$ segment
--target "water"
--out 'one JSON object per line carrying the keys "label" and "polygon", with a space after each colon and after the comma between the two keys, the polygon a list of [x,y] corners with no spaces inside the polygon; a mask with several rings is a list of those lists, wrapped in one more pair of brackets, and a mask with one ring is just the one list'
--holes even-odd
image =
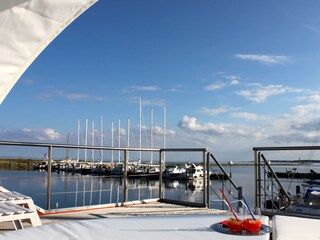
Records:
{"label": "water", "polygon": [[[125,184],[123,178],[74,174],[64,172],[58,173],[53,171],[51,183],[51,209],[75,207],[114,203],[120,203],[125,200],[130,201],[147,199],[159,197],[159,180],[137,179],[128,179],[127,194],[125,194]],[[0,184],[8,189],[19,192],[32,197],[35,203],[42,208],[47,209],[47,173],[36,171],[18,171],[0,170]],[[163,198],[183,201],[201,203],[203,202],[203,185],[202,181],[183,181],[175,180],[167,181],[163,179]],[[232,178],[237,185],[243,187],[243,193],[249,205],[253,207],[255,200],[255,193],[254,166],[226,166],[225,170],[232,173]],[[215,201],[221,198],[220,189],[231,188],[231,192],[225,191],[226,196],[231,201],[236,199],[237,195],[236,190],[232,188],[230,182],[226,181],[222,182],[215,180],[210,180],[210,207],[224,209],[228,208],[225,204]],[[297,172],[309,172],[310,168],[320,173],[320,164],[304,164],[306,165],[282,166],[273,166],[274,171],[282,172],[293,167],[297,168]],[[304,183],[307,179],[280,179],[285,189],[294,195],[296,186]],[[210,171],[219,171],[214,168]],[[268,188],[268,182],[266,187]]]}
{"label": "water", "polygon": [[[124,182],[123,178],[116,177],[98,176],[74,174],[64,172],[58,173],[53,171],[51,182],[51,209],[95,205],[99,204],[118,203],[124,201],[125,197],[124,192]],[[46,203],[47,195],[47,173],[36,171],[14,171],[0,170],[0,178],[2,186],[32,197],[35,203],[42,208],[47,209]],[[164,198],[185,201],[203,203],[203,189],[202,181],[185,181],[173,180],[169,181],[163,180]],[[139,179],[128,179],[127,201],[140,200],[154,198],[158,198],[159,194],[159,180]],[[253,166],[233,166],[226,171],[231,171],[233,179],[238,186],[242,186],[244,195],[248,203],[253,207],[254,199],[254,171]],[[225,209],[225,205],[215,202],[221,195],[218,191],[225,186],[231,189],[231,184],[227,181],[221,182],[217,180],[211,180],[210,183],[211,188],[210,197],[211,206],[215,208],[221,208]],[[226,192],[226,196],[232,200],[232,193],[236,198],[237,193],[234,189],[230,194]]]}

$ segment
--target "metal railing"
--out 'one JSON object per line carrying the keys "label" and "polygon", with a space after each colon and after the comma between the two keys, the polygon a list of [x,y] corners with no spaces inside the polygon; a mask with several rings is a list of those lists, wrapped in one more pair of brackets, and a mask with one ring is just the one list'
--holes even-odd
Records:
{"label": "metal railing", "polygon": [[[300,173],[302,177],[297,177],[298,173],[288,171],[288,169],[277,172],[273,169],[276,168],[282,169],[283,164],[287,164],[285,166],[296,165],[298,168],[300,163],[307,160],[294,159],[290,160],[289,153],[294,155],[298,151],[302,152],[305,151],[313,151],[320,150],[320,146],[291,146],[287,147],[257,147],[253,148],[254,153],[255,197],[255,206],[260,207],[262,210],[263,214],[270,215],[283,214],[295,216],[306,216],[310,217],[310,215],[302,212],[301,208],[298,212],[293,209],[298,206],[303,208],[307,208],[312,207],[307,205],[306,204],[304,196],[300,193],[300,188],[304,186],[309,187],[305,183],[308,179],[304,176],[311,176],[311,174]],[[287,153],[282,155],[284,159],[275,161],[270,159],[270,155],[275,154],[275,156],[281,156],[280,153]],[[296,185],[296,189],[295,196],[289,192],[293,181]],[[263,153],[264,152],[269,152],[269,156],[267,159]],[[313,215],[312,217],[319,218],[320,216]],[[307,162],[312,162],[312,160],[308,158]],[[279,180],[279,176],[284,177]]]}
{"label": "metal railing", "polygon": [[[237,185],[233,180],[231,176],[231,172],[229,175],[227,172],[220,163],[214,156],[212,153],[208,152],[207,155],[207,167],[208,165],[207,172],[208,177],[209,175],[210,175],[210,170],[213,170],[210,163],[210,160],[213,160],[215,165],[219,168],[222,174],[221,177],[217,174],[217,180],[219,180],[221,184],[221,190],[224,191],[226,190],[230,195],[233,199],[240,200],[242,200],[242,187]],[[208,204],[210,202],[209,198],[210,194],[210,191],[218,197],[218,200],[223,200],[221,197],[220,193],[216,191],[209,185],[209,181],[210,177],[209,177],[208,178],[208,182],[207,186],[209,186],[207,189],[208,193],[207,194],[208,198],[207,200]],[[232,186],[237,192],[237,196],[232,195]],[[230,183],[231,184],[229,188],[228,187],[224,182],[224,181],[228,180]],[[239,200],[238,204],[239,206],[243,203]],[[215,171],[213,171],[213,174],[215,174]]]}
{"label": "metal railing", "polygon": [[[267,208],[272,212],[286,211],[290,206],[291,201],[290,197],[268,161],[263,154],[259,152],[258,155],[258,165],[257,163],[258,168],[258,172],[256,181],[260,186],[259,191],[256,196],[258,205],[259,208],[263,207],[265,213]],[[269,185],[270,191],[268,191],[267,186],[267,181],[269,181]],[[263,203],[263,206],[260,204]],[[261,172],[262,169],[262,174]]]}
{"label": "metal railing", "polygon": [[[206,155],[207,149],[203,148],[168,148],[164,149],[156,148],[144,148],[116,147],[94,146],[75,145],[69,144],[38,143],[22,142],[0,141],[0,146],[32,147],[42,148],[45,150],[41,152],[47,152],[48,161],[47,174],[46,202],[46,210],[50,211],[53,205],[51,200],[52,198],[52,173],[53,153],[55,149],[81,149],[88,150],[111,151],[117,151],[122,152],[124,157],[122,162],[124,166],[123,177],[123,202],[128,202],[128,158],[129,152],[159,152],[159,160],[158,165],[160,170],[159,173],[163,172],[165,165],[165,153],[172,152],[200,152],[202,156],[202,160],[203,168],[204,172],[207,172]],[[202,203],[182,202],[164,198],[164,191],[162,181],[162,174],[159,174],[159,185],[158,198],[163,201],[170,201],[184,204],[189,205],[193,205],[203,207],[207,207],[208,205],[207,199],[208,199],[206,190],[203,191],[203,199]],[[207,184],[207,177],[204,173],[203,180],[204,184],[203,188],[206,189],[208,185]]]}
{"label": "metal railing", "polygon": [[[207,149],[205,148],[168,148],[164,149],[159,149],[159,153],[160,155],[159,160],[160,172],[162,172],[162,166],[164,166],[164,157],[165,153],[174,152],[198,152],[202,153],[202,157],[203,171],[205,173],[207,173],[207,166],[206,155]],[[207,207],[209,206],[207,194],[209,193],[206,189],[210,186],[206,183],[208,178],[207,174],[203,174],[203,200],[201,204],[193,204],[200,207]],[[165,198],[164,198],[163,194],[162,185],[162,174],[160,174],[159,179],[159,198],[163,201],[169,201],[175,203],[180,203],[188,205],[190,205],[190,203],[178,201],[172,201]]]}

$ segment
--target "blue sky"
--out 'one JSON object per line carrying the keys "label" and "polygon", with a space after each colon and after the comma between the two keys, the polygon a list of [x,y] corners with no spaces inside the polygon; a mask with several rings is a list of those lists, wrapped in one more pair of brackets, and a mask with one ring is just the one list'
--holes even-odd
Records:
{"label": "blue sky", "polygon": [[131,119],[131,144],[137,146],[139,115],[138,98],[142,97],[143,105],[144,145],[149,141],[150,109],[154,110],[154,145],[161,147],[163,128],[163,106],[167,107],[167,147],[206,147],[223,161],[233,161],[252,160],[252,146],[311,145],[316,140],[319,119],[320,37],[320,1],[286,1],[183,0],[100,0],[78,18],[49,45],[22,76],[0,107],[0,139],[11,141],[50,142],[66,143],[68,133],[76,144],[77,121],[80,120],[82,135],[86,118],[91,126],[93,120],[98,134],[100,130],[100,119],[102,115],[105,135],[105,144],[110,145],[110,130],[112,121],[116,129],[121,119],[123,145],[125,145],[127,118]]}

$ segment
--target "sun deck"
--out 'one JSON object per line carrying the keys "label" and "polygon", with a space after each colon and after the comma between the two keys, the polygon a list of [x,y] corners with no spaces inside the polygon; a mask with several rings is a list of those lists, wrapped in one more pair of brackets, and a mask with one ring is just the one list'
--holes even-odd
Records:
{"label": "sun deck", "polygon": [[[200,207],[191,207],[168,203],[164,203],[157,201],[138,204],[133,204],[125,206],[98,208],[100,209],[74,210],[70,209],[63,212],[55,213],[55,212],[43,215],[39,215],[43,225],[64,222],[68,221],[85,220],[95,219],[112,218],[133,216],[168,215],[180,215],[201,214],[205,215],[214,214],[225,214],[226,211],[211,209]],[[2,233],[15,230],[11,222],[6,223],[2,223],[0,226],[0,233]],[[23,222],[25,228],[31,227],[30,223]]]}
{"label": "sun deck", "polygon": [[[44,224],[43,226],[25,229],[18,231],[8,231],[0,235],[0,239],[45,239],[49,240],[62,238],[67,239],[96,239],[102,236],[107,236],[111,239],[160,239],[171,239],[171,238],[187,240],[200,238],[204,240],[209,239],[234,239],[235,236],[218,231],[213,227],[226,220],[227,216],[225,211],[191,207],[183,207],[171,204],[155,202],[147,204],[119,207],[111,209],[90,210],[83,212],[72,212],[46,215],[41,218]],[[269,240],[269,232],[267,233],[254,235],[250,234],[250,239],[265,240]],[[237,239],[247,239],[248,236],[241,234],[236,234]],[[268,217],[262,217],[263,224],[268,224]]]}

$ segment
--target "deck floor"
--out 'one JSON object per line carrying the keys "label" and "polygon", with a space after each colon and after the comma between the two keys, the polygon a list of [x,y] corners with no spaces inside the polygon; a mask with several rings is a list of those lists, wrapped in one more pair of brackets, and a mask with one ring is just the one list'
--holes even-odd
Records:
{"label": "deck floor", "polygon": [[[160,215],[192,214],[224,214],[227,212],[219,210],[195,207],[190,207],[179,205],[166,203],[156,202],[151,203],[140,204],[134,205],[117,207],[97,209],[95,210],[90,210],[71,212],[51,214],[42,216],[40,216],[42,224],[48,224],[57,223],[65,221],[87,220],[91,219],[106,218],[125,217],[132,216]],[[14,225],[10,222],[6,222],[4,223],[0,223],[0,233],[14,230]],[[25,228],[32,226],[25,222],[23,224]]]}

